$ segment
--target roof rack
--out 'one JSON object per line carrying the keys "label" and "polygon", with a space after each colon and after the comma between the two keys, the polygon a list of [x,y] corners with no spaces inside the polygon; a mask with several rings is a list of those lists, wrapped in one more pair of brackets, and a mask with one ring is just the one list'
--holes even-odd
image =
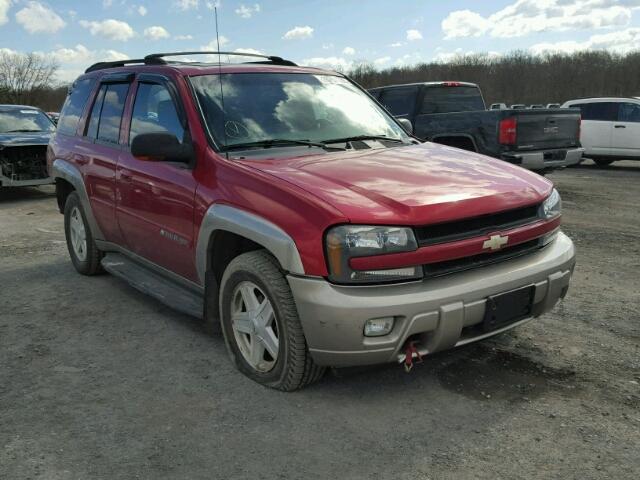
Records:
{"label": "roof rack", "polygon": [[95,71],[110,68],[121,67],[132,64],[155,65],[164,65],[172,63],[163,57],[168,57],[194,55],[208,55],[252,57],[263,59],[263,61],[243,62],[244,63],[259,63],[289,66],[298,66],[293,62],[277,56],[270,56],[252,53],[234,52],[202,51],[188,51],[186,52],[170,52],[150,54],[141,59],[122,60],[109,62],[99,62],[92,65],[84,71],[88,73]]}

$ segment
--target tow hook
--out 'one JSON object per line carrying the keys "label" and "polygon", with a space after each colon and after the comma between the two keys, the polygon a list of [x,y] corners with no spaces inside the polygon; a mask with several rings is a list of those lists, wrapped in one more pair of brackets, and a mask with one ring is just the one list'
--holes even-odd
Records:
{"label": "tow hook", "polygon": [[420,353],[416,347],[416,341],[408,341],[405,345],[405,351],[404,368],[407,373],[409,373],[413,367],[414,362],[413,358],[415,353],[416,359],[416,363],[423,363],[422,357]]}

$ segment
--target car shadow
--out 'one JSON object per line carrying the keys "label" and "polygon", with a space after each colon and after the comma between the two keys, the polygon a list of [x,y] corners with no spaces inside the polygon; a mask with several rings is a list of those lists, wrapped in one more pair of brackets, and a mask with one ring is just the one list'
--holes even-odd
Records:
{"label": "car shadow", "polygon": [[51,186],[46,186],[44,187],[0,187],[0,203],[17,203],[36,200],[49,199],[55,196],[55,189]]}
{"label": "car shadow", "polygon": [[569,168],[573,168],[583,170],[594,170],[606,172],[618,172],[622,171],[633,172],[637,173],[640,172],[640,161],[616,161],[610,165],[604,167],[596,165],[592,160],[586,159],[586,163],[584,162]]}

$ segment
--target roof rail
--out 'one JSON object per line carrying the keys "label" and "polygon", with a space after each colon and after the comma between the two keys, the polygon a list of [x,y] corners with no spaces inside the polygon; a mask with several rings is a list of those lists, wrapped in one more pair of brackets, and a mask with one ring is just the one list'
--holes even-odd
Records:
{"label": "roof rail", "polygon": [[157,65],[164,65],[170,63],[163,58],[167,57],[193,55],[221,55],[230,56],[253,57],[263,59],[263,61],[245,62],[246,63],[269,63],[277,65],[290,66],[298,66],[293,62],[277,56],[270,56],[252,53],[234,52],[202,51],[188,51],[186,52],[177,52],[157,53],[148,55],[141,59],[120,60],[116,61],[95,63],[85,70],[85,73],[111,68],[121,67],[132,64]]}
{"label": "roof rail", "polygon": [[[293,62],[277,56],[271,56],[253,53],[213,51],[188,51],[186,52],[176,52],[158,53],[147,55],[144,59],[146,64],[167,64],[163,57],[194,55],[216,55],[235,56],[260,58],[266,60],[264,63],[271,63],[279,65],[292,66],[298,66]],[[262,63],[264,62],[247,62],[250,63]]]}
{"label": "roof rail", "polygon": [[85,70],[85,73],[89,73],[91,72],[109,68],[122,67],[126,65],[133,64],[145,64],[145,59],[130,59],[128,60],[122,60],[107,62],[99,62],[92,65]]}

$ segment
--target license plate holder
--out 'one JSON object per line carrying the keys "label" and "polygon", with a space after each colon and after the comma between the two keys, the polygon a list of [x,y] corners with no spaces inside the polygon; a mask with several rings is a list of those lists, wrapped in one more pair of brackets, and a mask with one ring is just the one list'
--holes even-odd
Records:
{"label": "license plate holder", "polygon": [[487,298],[483,328],[485,332],[489,332],[498,329],[515,322],[531,316],[533,307],[533,301],[535,290],[535,286],[529,286],[492,296]]}

